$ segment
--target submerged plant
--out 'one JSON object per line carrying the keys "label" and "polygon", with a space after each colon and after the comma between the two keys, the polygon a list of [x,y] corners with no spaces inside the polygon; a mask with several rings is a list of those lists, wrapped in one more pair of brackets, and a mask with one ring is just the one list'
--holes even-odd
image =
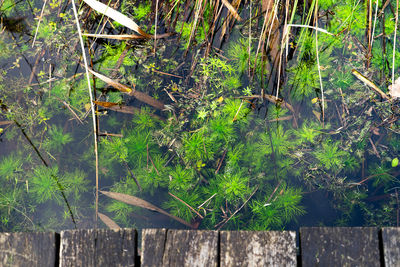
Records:
{"label": "submerged plant", "polygon": [[169,174],[170,178],[169,185],[168,187],[170,191],[176,192],[183,191],[187,191],[192,188],[194,187],[195,183],[195,174],[193,169],[184,169],[181,165],[177,165],[175,169]]}
{"label": "submerged plant", "polygon": [[254,215],[254,229],[261,230],[274,229],[282,227],[286,224],[293,220],[298,216],[305,214],[305,209],[300,204],[302,197],[302,193],[300,189],[295,189],[284,184],[279,187],[275,194],[271,187],[263,200],[253,200],[250,206]]}
{"label": "submerged plant", "polygon": [[0,163],[0,178],[4,179],[9,180],[13,177],[16,172],[18,172],[22,171],[22,166],[23,162],[22,158],[14,154],[12,154],[8,156],[3,158],[3,159]]}
{"label": "submerged plant", "polygon": [[81,170],[77,169],[73,172],[65,174],[63,183],[64,183],[66,193],[68,194],[72,194],[74,197],[76,201],[80,199],[81,195],[83,192],[87,192],[89,189],[88,185],[89,183],[86,173]]}
{"label": "submerged plant", "polygon": [[335,169],[335,170],[339,171],[343,168],[344,164],[344,159],[348,156],[348,152],[340,149],[339,144],[339,142],[333,142],[330,140],[325,141],[327,142],[322,143],[322,146],[317,150],[313,153],[323,167],[329,170]]}
{"label": "submerged plant", "polygon": [[48,133],[49,137],[45,140],[44,147],[49,150],[55,152],[61,152],[64,146],[73,141],[73,139],[70,133],[64,133],[62,128],[56,125],[54,125],[49,128]]}
{"label": "submerged plant", "polygon": [[182,202],[183,201],[190,206],[194,208],[198,206],[200,203],[200,199],[199,195],[197,191],[172,191],[173,194],[177,197],[182,200],[182,201],[180,201],[174,197],[170,196],[168,201],[163,204],[163,207],[169,210],[170,213],[184,220],[189,222],[193,219],[196,214],[186,205]]}
{"label": "submerged plant", "polygon": [[60,204],[62,200],[60,190],[56,180],[59,176],[58,167],[48,168],[44,166],[40,166],[35,169],[31,175],[30,187],[30,191],[33,195],[33,198],[39,203],[43,203],[50,200],[54,200]]}

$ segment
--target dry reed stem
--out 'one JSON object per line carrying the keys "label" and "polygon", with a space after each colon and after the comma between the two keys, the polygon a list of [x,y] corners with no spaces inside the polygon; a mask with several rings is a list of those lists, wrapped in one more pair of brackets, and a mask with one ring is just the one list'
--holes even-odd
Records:
{"label": "dry reed stem", "polygon": [[[325,111],[325,102],[323,85],[322,80],[320,64],[319,57],[318,38],[318,31],[315,31],[316,45],[316,51],[317,65],[319,77],[319,79],[321,90],[322,111],[322,125],[324,125]],[[318,29],[318,0],[316,0],[314,11],[315,24]]]}
{"label": "dry reed stem", "polygon": [[398,16],[399,2],[400,1],[396,0],[396,5],[395,22],[395,27],[393,43],[393,51],[392,68],[392,84],[396,83],[395,82],[395,78],[394,74],[395,70],[395,61],[396,43],[397,34]]}
{"label": "dry reed stem", "polygon": [[45,0],[43,4],[40,16],[38,19],[38,22],[34,37],[34,38],[32,42],[32,47],[34,47],[34,45],[37,35],[41,21],[43,17],[44,10],[47,2],[47,0]]}
{"label": "dry reed stem", "polygon": [[86,56],[85,49],[82,37],[78,16],[75,4],[75,0],[72,0],[72,6],[75,18],[78,33],[80,41],[82,51],[82,55],[84,62],[85,69],[88,85],[88,89],[90,100],[91,112],[92,114],[93,126],[94,143],[95,161],[96,188],[95,207],[95,228],[97,228],[98,216],[98,199],[99,193],[98,195],[99,183],[99,167],[98,152],[97,133],[97,129],[96,116],[93,101],[92,91],[90,83],[90,78],[88,69],[89,69]]}

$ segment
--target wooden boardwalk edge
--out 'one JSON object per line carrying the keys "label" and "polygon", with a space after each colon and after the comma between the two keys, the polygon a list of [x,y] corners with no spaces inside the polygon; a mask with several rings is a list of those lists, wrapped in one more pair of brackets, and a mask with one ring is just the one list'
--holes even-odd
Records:
{"label": "wooden boardwalk edge", "polygon": [[[165,266],[316,266],[331,266],[333,262],[337,266],[400,266],[400,228],[352,227],[302,227],[298,233],[300,244],[299,249],[296,244],[296,231],[226,231],[151,229],[143,229],[140,241],[136,229],[118,229],[114,230],[98,229],[67,230],[60,233],[49,232],[39,233],[0,233],[0,266]],[[139,245],[141,253],[137,254]]]}

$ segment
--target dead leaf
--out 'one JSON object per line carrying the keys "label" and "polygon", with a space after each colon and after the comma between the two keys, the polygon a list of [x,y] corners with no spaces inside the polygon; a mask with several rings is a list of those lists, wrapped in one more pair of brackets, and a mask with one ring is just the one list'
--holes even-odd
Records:
{"label": "dead leaf", "polygon": [[[104,108],[118,112],[124,113],[127,114],[137,114],[141,112],[142,111],[138,108],[131,106],[121,105],[117,103],[109,102],[97,101],[93,101],[95,104]],[[151,113],[149,113],[150,116],[160,120],[165,120],[164,118],[155,114]]]}
{"label": "dead leaf", "polygon": [[400,77],[395,80],[394,84],[393,84],[388,87],[390,95],[391,95],[392,99],[399,98],[400,98]]}
{"label": "dead leaf", "polygon": [[314,110],[312,110],[313,114],[315,115],[319,122],[320,121],[321,123],[321,113]]}
{"label": "dead leaf", "polygon": [[84,36],[96,38],[112,39],[119,40],[127,40],[138,39],[142,39],[145,38],[141,35],[134,35],[136,34],[131,35],[125,34],[127,35],[116,35],[98,34],[93,34],[83,33],[85,34],[81,34]]}
{"label": "dead leaf", "polygon": [[100,79],[109,85],[117,89],[122,92],[134,97],[140,101],[152,106],[157,109],[161,110],[165,109],[165,105],[160,101],[155,99],[148,95],[142,92],[140,92],[130,87],[117,82],[101,74],[96,72],[89,68],[88,67],[88,71],[98,78]]}
{"label": "dead leaf", "polygon": [[114,199],[128,204],[131,205],[139,207],[153,211],[158,212],[167,216],[191,228],[195,228],[191,224],[180,218],[175,216],[152,204],[144,200],[137,197],[125,194],[113,192],[99,191],[103,194],[109,197]]}
{"label": "dead leaf", "polygon": [[12,121],[0,121],[0,126],[5,125],[11,124],[14,122]]}
{"label": "dead leaf", "polygon": [[134,21],[125,15],[106,5],[98,1],[94,0],[82,0],[93,9],[102,14],[106,16],[111,18],[116,21],[120,24],[138,33],[147,38],[151,38],[151,35],[150,35],[146,33],[142,30],[140,28]]}
{"label": "dead leaf", "polygon": [[111,229],[120,229],[121,227],[110,218],[104,214],[103,214],[99,212],[98,211],[98,215],[101,220],[105,225]]}

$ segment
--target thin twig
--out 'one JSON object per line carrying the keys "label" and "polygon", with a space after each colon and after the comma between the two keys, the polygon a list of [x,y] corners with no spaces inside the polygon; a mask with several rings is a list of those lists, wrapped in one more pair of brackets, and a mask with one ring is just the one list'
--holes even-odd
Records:
{"label": "thin twig", "polygon": [[227,222],[243,208],[251,198],[256,192],[258,190],[259,186],[257,185],[255,189],[251,194],[247,200],[233,213],[230,217],[217,228],[217,231],[219,231]]}
{"label": "thin twig", "polygon": [[167,193],[176,199],[181,202],[194,212],[202,219],[203,219],[203,216],[199,213],[192,207],[184,201],[178,197],[173,194],[169,192]]}
{"label": "thin twig", "polygon": [[133,173],[128,164],[125,160],[123,162],[128,171],[138,187],[139,191],[142,191],[142,187],[140,186],[139,182],[136,177]]}
{"label": "thin twig", "polygon": [[209,201],[215,196],[218,194],[216,193],[215,193],[200,205],[198,206],[198,210],[199,209]]}
{"label": "thin twig", "polygon": [[45,0],[43,4],[40,16],[38,19],[38,22],[34,37],[33,41],[32,42],[32,47],[34,47],[34,45],[37,35],[39,29],[40,23],[42,19],[44,11],[47,1],[48,0]]}

